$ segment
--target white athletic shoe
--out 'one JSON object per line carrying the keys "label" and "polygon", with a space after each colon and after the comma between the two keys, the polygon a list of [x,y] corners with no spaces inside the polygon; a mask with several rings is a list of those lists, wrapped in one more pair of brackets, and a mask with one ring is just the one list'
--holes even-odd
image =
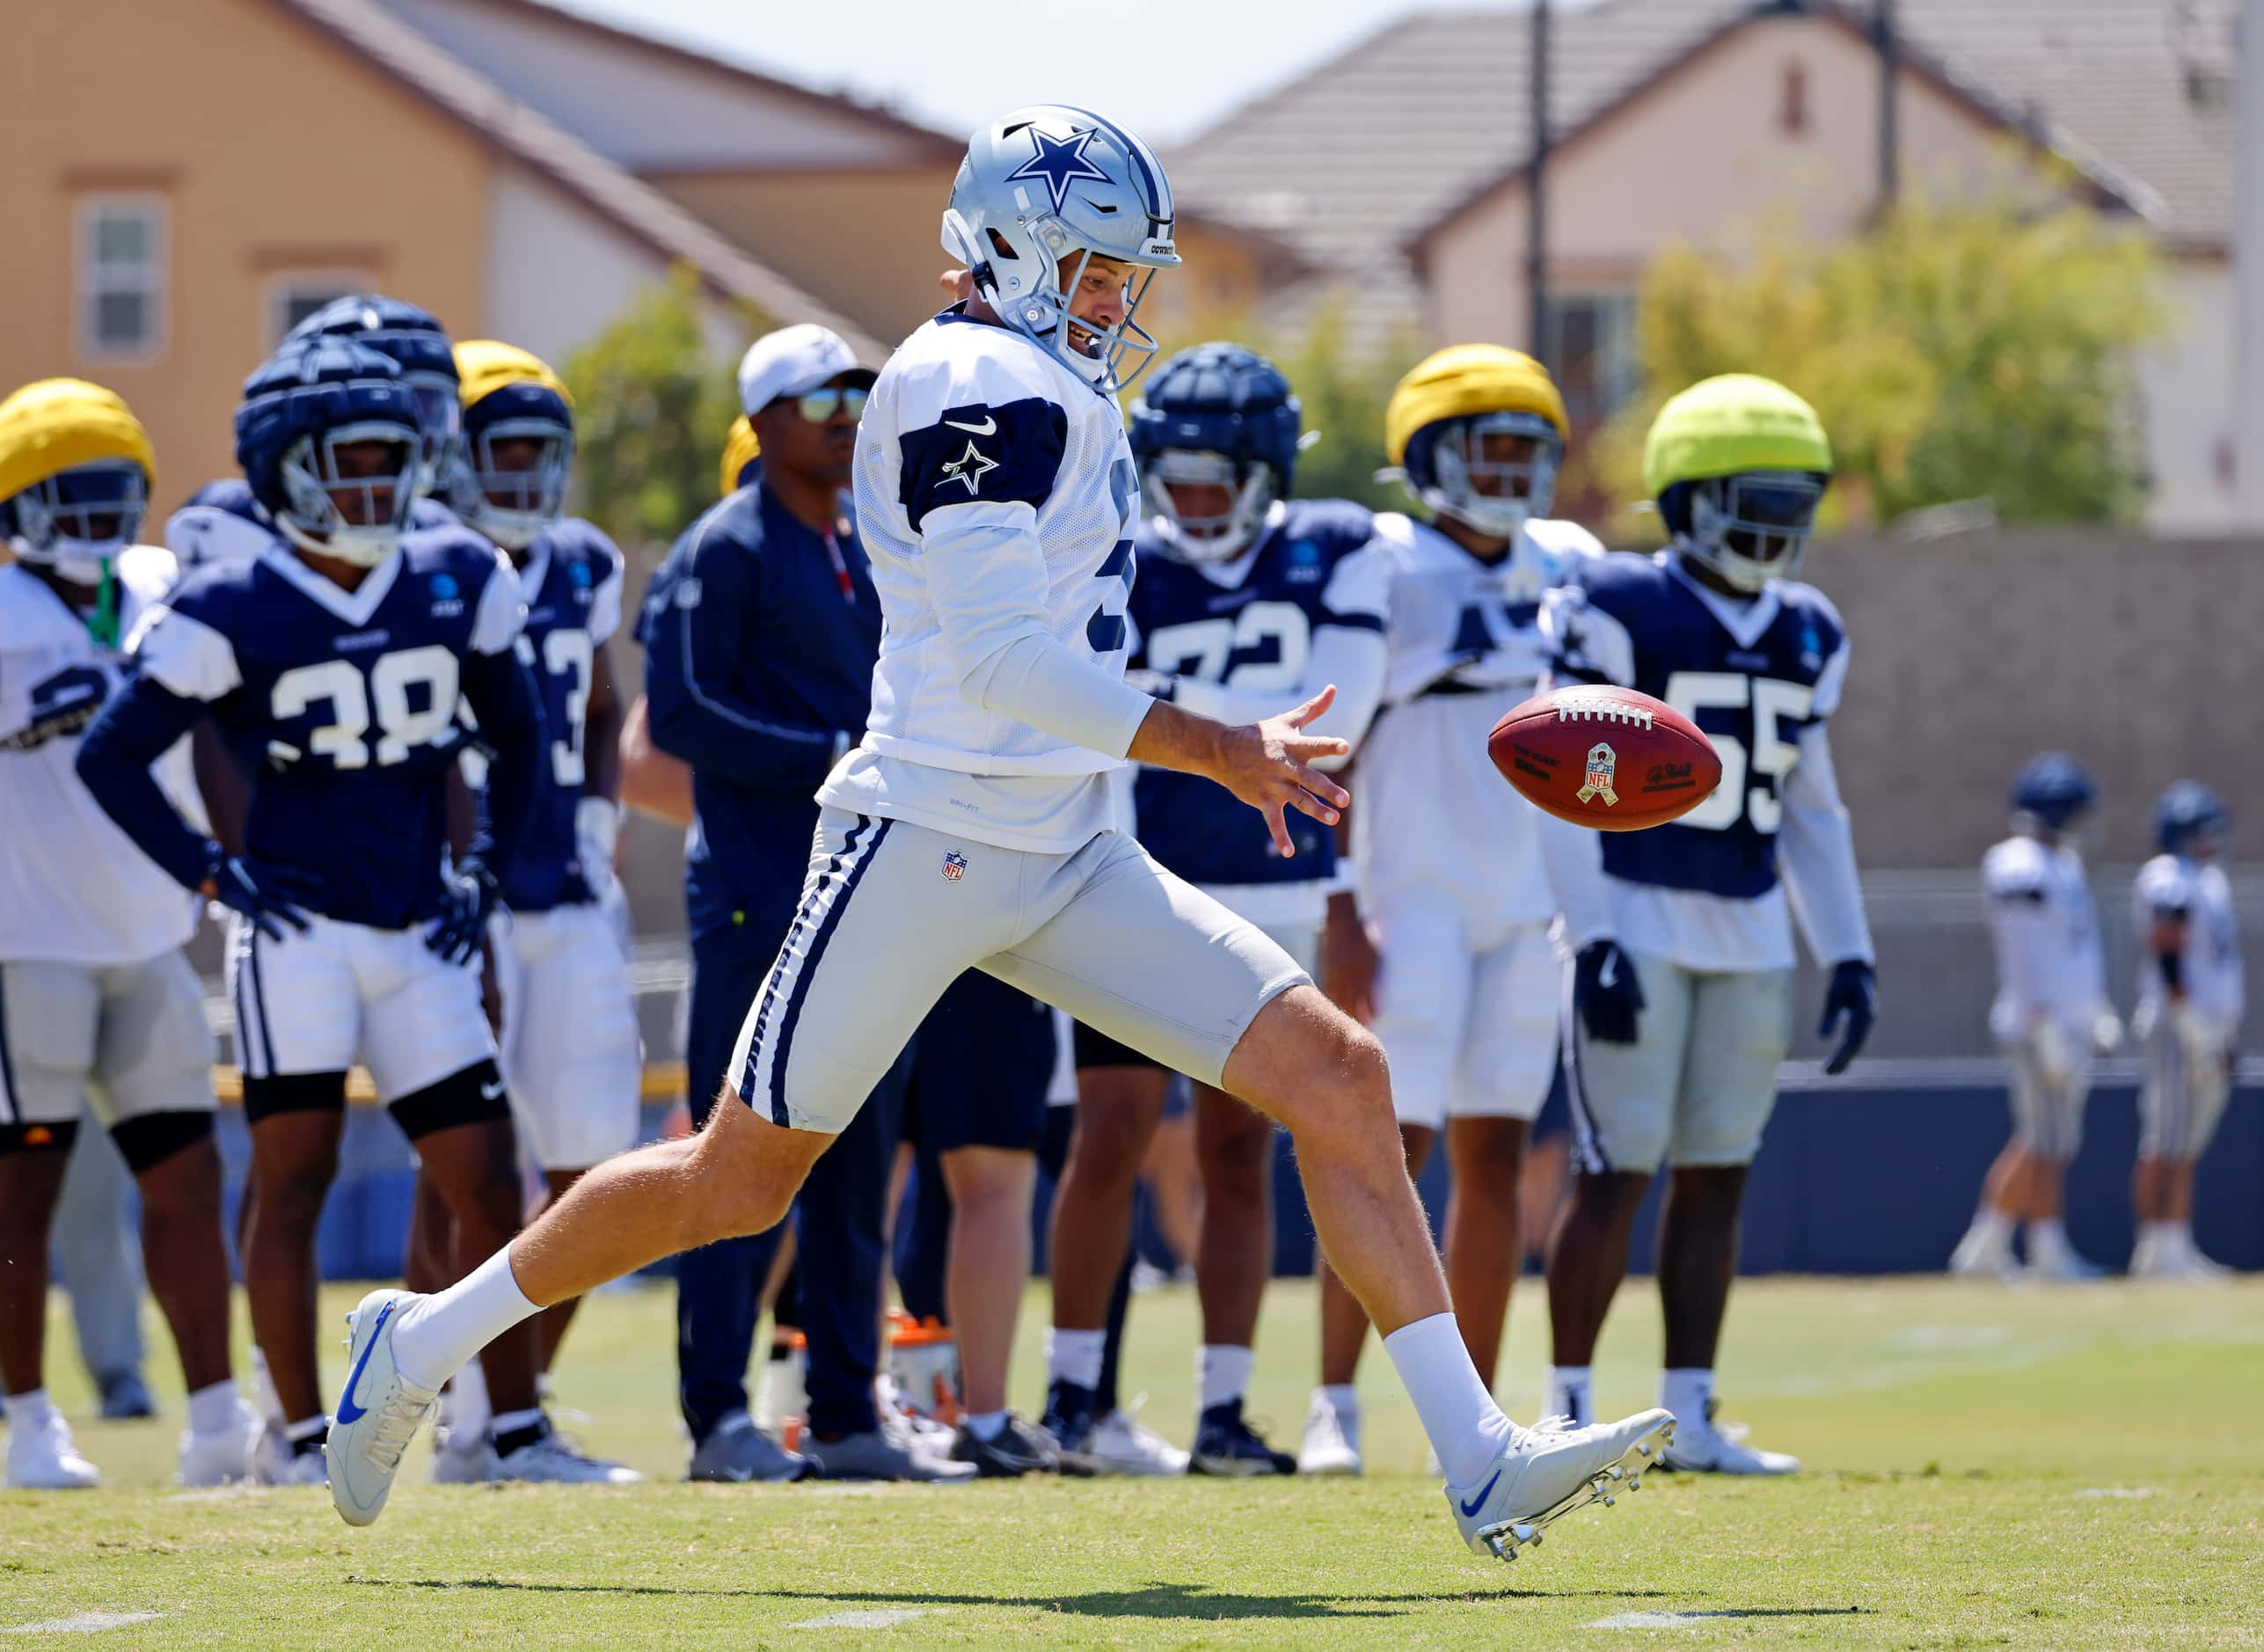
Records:
{"label": "white athletic shoe", "polygon": [[458,1443],[462,1430],[456,1430],[443,1441],[437,1442],[433,1454],[431,1477],[435,1484],[486,1484],[500,1478],[498,1458],[483,1429],[469,1446]]}
{"label": "white athletic shoe", "polygon": [[332,1501],[342,1519],[358,1527],[372,1524],[383,1511],[405,1450],[420,1425],[434,1411],[439,1391],[408,1381],[395,1364],[392,1332],[401,1309],[417,1297],[416,1293],[388,1289],[369,1292],[348,1317],[348,1375],[337,1407],[332,1414],[324,1450]]}
{"label": "white athletic shoe", "polygon": [[1317,1390],[1311,1398],[1297,1459],[1298,1473],[1309,1476],[1360,1476],[1364,1466],[1362,1445],[1362,1414],[1356,1401],[1351,1407],[1340,1407],[1332,1403],[1325,1393]]}
{"label": "white athletic shoe", "polygon": [[251,1480],[253,1473],[253,1456],[265,1426],[255,1406],[238,1398],[231,1424],[217,1432],[202,1436],[186,1430],[179,1438],[176,1480],[183,1488],[210,1488]]}
{"label": "white athletic shoe", "polygon": [[2188,1234],[2158,1235],[2142,1232],[2129,1269],[2132,1277],[2177,1283],[2209,1283],[2230,1277],[2232,1270],[2202,1254]]}
{"label": "white athletic shoe", "polygon": [[1513,1561],[1521,1544],[1538,1544],[1550,1524],[1599,1498],[1610,1507],[1619,1488],[1640,1489],[1641,1474],[1673,1441],[1677,1422],[1669,1412],[1654,1408],[1617,1422],[1573,1429],[1562,1419],[1549,1419],[1531,1429],[1523,1429],[1471,1491],[1448,1485],[1444,1492],[1464,1541],[1474,1552]]}
{"label": "white athletic shoe", "polygon": [[1099,1473],[1137,1477],[1163,1477],[1186,1474],[1190,1455],[1139,1422],[1136,1415],[1141,1401],[1136,1400],[1131,1407],[1114,1409],[1094,1423],[1085,1451]]}
{"label": "white athletic shoe", "polygon": [[70,1429],[62,1414],[51,1406],[38,1418],[11,1423],[6,1456],[6,1485],[14,1489],[61,1491],[92,1488],[99,1484],[100,1471],[77,1450]]}
{"label": "white athletic shoe", "polygon": [[252,1450],[252,1483],[264,1487],[323,1486],[327,1484],[326,1466],[322,1452],[296,1452],[281,1430],[271,1426],[265,1426]]}
{"label": "white athletic shoe", "polygon": [[1750,1476],[1784,1476],[1799,1473],[1802,1464],[1793,1455],[1755,1448],[1744,1438],[1744,1424],[1714,1425],[1712,1401],[1705,1418],[1680,1418],[1675,1439],[1662,1455],[1662,1466],[1675,1471]]}
{"label": "white athletic shoe", "polygon": [[2012,1254],[2009,1238],[1993,1234],[1977,1226],[1969,1229],[1954,1251],[1948,1264],[1948,1272],[1956,1276],[2007,1279],[2017,1274],[2019,1266]]}
{"label": "white athletic shoe", "polygon": [[535,1440],[495,1458],[495,1480],[536,1483],[625,1485],[642,1483],[645,1476],[632,1468],[585,1455],[554,1430],[547,1429]]}

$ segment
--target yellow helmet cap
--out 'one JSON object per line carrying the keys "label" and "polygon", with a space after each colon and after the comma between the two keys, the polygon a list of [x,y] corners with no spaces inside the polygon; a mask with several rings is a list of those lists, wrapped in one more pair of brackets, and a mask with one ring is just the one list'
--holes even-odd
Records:
{"label": "yellow helmet cap", "polygon": [[1654,500],[1673,485],[1756,471],[1780,471],[1830,473],[1834,466],[1829,439],[1812,406],[1776,381],[1749,374],[1728,374],[1701,380],[1668,400],[1655,418],[1647,437],[1644,476],[1646,491]]}
{"label": "yellow helmet cap", "polygon": [[1494,344],[1463,344],[1442,348],[1418,363],[1395,386],[1385,412],[1387,454],[1392,465],[1404,464],[1412,437],[1425,426],[1444,420],[1500,412],[1524,413],[1545,419],[1556,429],[1560,442],[1569,439],[1569,424],[1562,397],[1545,367],[1526,355]]}
{"label": "yellow helmet cap", "polygon": [[759,442],[748,415],[742,413],[734,420],[728,434],[720,467],[720,492],[727,496],[741,486],[740,478],[746,466],[760,455]]}
{"label": "yellow helmet cap", "polygon": [[467,409],[497,390],[516,384],[534,383],[558,394],[571,409],[574,398],[551,367],[529,351],[498,340],[478,340],[456,343],[453,351],[459,378],[461,404]]}
{"label": "yellow helmet cap", "polygon": [[142,469],[146,492],[155,493],[154,453],[148,434],[121,397],[111,390],[74,378],[51,378],[25,385],[0,402],[0,499],[7,499],[65,471],[105,461],[131,460]]}

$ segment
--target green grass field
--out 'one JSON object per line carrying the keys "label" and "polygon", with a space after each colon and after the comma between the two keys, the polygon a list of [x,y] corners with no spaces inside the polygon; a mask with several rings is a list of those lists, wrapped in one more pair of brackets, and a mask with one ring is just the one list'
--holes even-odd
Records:
{"label": "green grass field", "polygon": [[[63,1622],[132,1647],[792,1645],[873,1636],[917,1644],[1468,1646],[2222,1647],[2264,1645],[2264,1281],[2217,1289],[2013,1289],[1936,1281],[1749,1283],[1734,1304],[1723,1397],[1765,1444],[1802,1454],[1810,1472],[1793,1482],[1726,1482],[1656,1475],[1640,1493],[1568,1519],[1514,1568],[1473,1558],[1457,1545],[1396,1379],[1373,1349],[1366,1371],[1371,1474],[1363,1482],[1021,1482],[960,1488],[684,1487],[672,1396],[674,1319],[666,1292],[617,1290],[595,1299],[568,1343],[561,1399],[592,1414],[587,1442],[645,1469],[657,1483],[615,1491],[429,1487],[420,1444],[383,1523],[352,1531],[318,1492],[176,1493],[168,1485],[179,1402],[157,1424],[92,1423],[58,1309],[55,1386],[108,1485],[78,1495],[0,1493],[0,1635]],[[1151,1393],[1147,1420],[1185,1441],[1194,1314],[1191,1295],[1173,1290],[1136,1303],[1128,1385]],[[1293,1442],[1309,1384],[1314,1296],[1295,1282],[1269,1297],[1253,1406]],[[1601,1403],[1616,1411],[1650,1402],[1657,1348],[1654,1301],[1641,1283],[1623,1299],[1600,1362]],[[1516,1310],[1504,1389],[1514,1414],[1530,1420],[1539,1399],[1541,1299],[1529,1284]],[[1038,1396],[1042,1288],[1032,1294],[1017,1395]]]}

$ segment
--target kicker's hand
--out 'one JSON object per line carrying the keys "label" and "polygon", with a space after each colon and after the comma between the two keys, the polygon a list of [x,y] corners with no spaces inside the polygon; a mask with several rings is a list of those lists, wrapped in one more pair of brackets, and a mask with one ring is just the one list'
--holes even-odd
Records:
{"label": "kicker's hand", "polygon": [[1286,813],[1292,808],[1332,827],[1350,800],[1348,793],[1312,765],[1314,760],[1349,754],[1350,743],[1342,738],[1312,735],[1304,731],[1333,703],[1335,690],[1332,684],[1297,708],[1255,725],[1222,727],[1213,755],[1202,771],[1264,815],[1275,848],[1286,859],[1296,852],[1286,825]]}

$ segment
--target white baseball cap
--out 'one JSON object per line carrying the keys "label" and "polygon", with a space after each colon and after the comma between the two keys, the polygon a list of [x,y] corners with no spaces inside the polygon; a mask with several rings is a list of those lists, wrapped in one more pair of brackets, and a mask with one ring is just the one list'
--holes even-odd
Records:
{"label": "white baseball cap", "polygon": [[748,348],[738,368],[737,382],[742,410],[751,416],[781,398],[808,393],[844,373],[862,372],[863,382],[868,385],[876,376],[862,370],[853,350],[838,334],[818,324],[802,323],[778,329],[758,339]]}

